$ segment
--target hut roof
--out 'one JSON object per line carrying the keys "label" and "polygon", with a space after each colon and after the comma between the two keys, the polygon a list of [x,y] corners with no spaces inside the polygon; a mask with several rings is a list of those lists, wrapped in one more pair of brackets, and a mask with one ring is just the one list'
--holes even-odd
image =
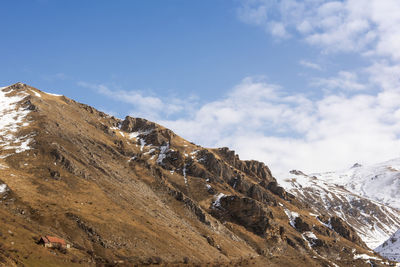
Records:
{"label": "hut roof", "polygon": [[58,243],[64,246],[66,245],[66,244],[65,240],[57,237],[51,236],[42,236],[41,239],[46,243]]}

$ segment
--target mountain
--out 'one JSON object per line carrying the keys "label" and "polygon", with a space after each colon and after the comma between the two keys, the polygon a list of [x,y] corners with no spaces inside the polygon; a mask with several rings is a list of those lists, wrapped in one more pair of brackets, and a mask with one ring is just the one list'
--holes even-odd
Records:
{"label": "mountain", "polygon": [[[63,96],[49,94],[22,83],[0,88],[0,266],[137,266],[141,265],[186,266],[364,266],[390,264],[367,247],[352,227],[337,215],[322,211],[316,216],[311,206],[280,187],[266,164],[252,160],[243,161],[229,148],[206,149],[184,139],[165,127],[141,118],[127,117],[121,120]],[[63,240],[72,248],[64,249],[50,249],[39,244],[45,240]]]}
{"label": "mountain", "polygon": [[374,250],[377,252],[381,255],[388,259],[395,261],[400,262],[400,230],[397,231],[397,232],[393,234],[390,238],[377,248]]}
{"label": "mountain", "polygon": [[359,164],[354,164],[353,167],[347,170],[336,172],[332,172],[317,174],[312,174],[318,177],[323,177],[324,180],[331,183],[335,183],[343,186],[355,194],[371,199],[388,206],[398,209],[400,209],[400,198],[398,197],[400,193],[400,158],[398,158],[381,163],[368,166],[363,166]]}
{"label": "mountain", "polygon": [[395,159],[386,162],[369,166],[363,166],[355,163],[351,169],[335,172],[318,173],[307,175],[300,171],[293,170],[288,176],[289,178],[280,181],[283,187],[304,203],[307,203],[317,214],[322,212],[338,216],[352,226],[361,238],[370,248],[375,249],[389,238],[394,233],[400,228],[400,204],[398,196],[400,192],[400,159]]}

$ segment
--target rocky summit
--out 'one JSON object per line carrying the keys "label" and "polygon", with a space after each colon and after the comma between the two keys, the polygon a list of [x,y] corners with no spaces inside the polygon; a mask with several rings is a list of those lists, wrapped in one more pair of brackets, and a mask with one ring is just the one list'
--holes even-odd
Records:
{"label": "rocky summit", "polygon": [[48,94],[25,84],[18,83],[0,89],[0,266],[11,266],[233,266],[394,266],[393,262],[383,259],[366,245],[359,236],[359,232],[340,217],[323,209],[312,209],[311,205],[281,187],[265,164],[257,161],[240,160],[239,156],[227,148],[204,148],[182,138],[170,130],[146,119],[129,117],[121,120],[63,96]]}

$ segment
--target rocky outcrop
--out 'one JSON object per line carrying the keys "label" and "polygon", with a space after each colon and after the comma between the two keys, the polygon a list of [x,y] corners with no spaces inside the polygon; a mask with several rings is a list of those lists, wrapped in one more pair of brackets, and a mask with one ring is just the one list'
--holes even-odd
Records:
{"label": "rocky outcrop", "polygon": [[341,236],[355,243],[359,244],[364,247],[366,247],[364,243],[354,230],[353,228],[352,228],[340,218],[335,216],[330,218],[330,224],[333,230],[335,231]]}
{"label": "rocky outcrop", "polygon": [[127,116],[121,125],[121,130],[129,133],[136,132],[139,134],[140,138],[142,138],[147,144],[151,144],[156,146],[160,146],[164,143],[170,143],[172,138],[176,136],[172,131],[161,126],[153,122],[151,122],[145,119],[139,118],[134,118]]}
{"label": "rocky outcrop", "polygon": [[324,216],[318,216],[318,219],[326,225],[327,225],[333,230],[341,236],[345,238],[350,241],[354,242],[362,247],[366,248],[365,244],[358,235],[355,230],[339,217],[335,216],[330,217]]}
{"label": "rocky outcrop", "polygon": [[211,214],[220,220],[225,221],[229,221],[243,226],[247,229],[258,235],[263,236],[270,225],[270,220],[273,214],[267,211],[265,207],[262,206],[253,199],[249,198],[243,198],[236,196],[225,196],[217,199],[210,208]]}
{"label": "rocky outcrop", "polygon": [[204,211],[191,199],[184,195],[181,191],[173,189],[169,187],[167,187],[167,192],[177,200],[184,203],[186,207],[196,215],[200,222],[201,222],[207,225],[210,225],[210,223],[207,219],[207,217]]}
{"label": "rocky outcrop", "polygon": [[235,151],[231,150],[227,147],[223,147],[215,150],[218,154],[223,159],[229,164],[248,175],[269,182],[276,181],[268,167],[264,163],[257,161],[253,160],[241,161]]}
{"label": "rocky outcrop", "polygon": [[260,185],[254,184],[250,186],[250,187],[247,191],[247,196],[252,198],[258,201],[269,205],[273,205],[276,206],[277,204],[275,198],[274,198],[259,186]]}
{"label": "rocky outcrop", "polygon": [[261,186],[266,189],[270,191],[274,194],[285,200],[289,200],[294,198],[295,197],[291,194],[286,192],[283,187],[279,186],[277,182],[275,181],[274,181],[267,183],[266,181],[262,181],[258,184]]}
{"label": "rocky outcrop", "polygon": [[304,232],[311,231],[311,229],[310,225],[306,222],[300,217],[296,217],[294,221],[294,225],[296,229],[297,230],[302,233]]}

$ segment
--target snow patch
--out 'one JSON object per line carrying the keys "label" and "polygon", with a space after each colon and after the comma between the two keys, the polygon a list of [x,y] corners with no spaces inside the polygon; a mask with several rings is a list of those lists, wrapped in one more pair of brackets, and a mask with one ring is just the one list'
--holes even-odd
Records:
{"label": "snow patch", "polygon": [[295,225],[295,220],[298,216],[299,218],[299,214],[296,212],[291,211],[285,208],[284,207],[284,211],[289,219],[289,221],[290,225],[294,228],[296,228]]}
{"label": "snow patch", "polygon": [[369,260],[371,259],[376,260],[380,260],[379,258],[365,254],[355,254],[354,257],[354,259],[358,259]]}
{"label": "snow patch", "polygon": [[48,95],[57,96],[58,97],[63,95],[57,94],[52,93],[44,92],[45,93]]}
{"label": "snow patch", "polygon": [[156,149],[152,148],[147,152],[143,153],[143,155],[145,155],[153,153],[155,150]]}
{"label": "snow patch", "polygon": [[142,131],[132,132],[128,134],[128,136],[130,139],[134,139],[140,136],[141,135],[147,135],[152,132],[150,131],[152,130],[148,130],[146,131]]}
{"label": "snow patch", "polygon": [[304,232],[303,235],[308,238],[311,239],[317,240],[318,239],[314,233],[310,231],[306,231],[308,232]]}
{"label": "snow patch", "polygon": [[212,207],[216,208],[220,208],[221,206],[221,205],[220,201],[222,197],[226,197],[227,196],[223,193],[219,193],[216,197],[215,201],[213,202]]}
{"label": "snow patch", "polygon": [[325,223],[322,221],[317,217],[317,219],[321,224],[330,229],[333,230],[331,223],[331,222],[330,218],[328,223]]}
{"label": "snow patch", "polygon": [[41,99],[41,97],[40,93],[37,92],[33,90],[29,90],[37,97],[40,97]]}
{"label": "snow patch", "polygon": [[184,181],[187,186],[188,184],[188,182],[186,172],[187,171],[186,168],[186,164],[184,164],[183,170],[182,170],[184,178]]}
{"label": "snow patch", "polygon": [[5,193],[7,189],[7,185],[5,184],[0,184],[0,194]]}
{"label": "snow patch", "polygon": [[140,138],[139,140],[141,147],[140,146],[140,151],[143,151],[143,149],[146,144],[145,140]]}
{"label": "snow patch", "polygon": [[164,144],[166,145],[160,146],[160,152],[156,162],[158,162],[156,163],[160,165],[162,164],[164,159],[166,158],[167,154],[167,153],[169,150],[169,143]]}
{"label": "snow patch", "polygon": [[[29,149],[30,149],[29,145],[32,140],[31,140],[29,135],[21,137],[16,137],[15,135],[21,127],[27,126],[30,124],[26,121],[26,117],[30,111],[26,109],[19,107],[16,105],[29,95],[25,92],[18,92],[13,96],[8,96],[9,92],[5,92],[4,89],[0,89],[0,150],[15,150],[15,153],[20,153]],[[2,158],[7,157],[3,155]]]}
{"label": "snow patch", "polygon": [[378,247],[374,251],[378,253],[383,257],[390,260],[400,262],[400,229],[395,233],[391,236],[391,237]]}

